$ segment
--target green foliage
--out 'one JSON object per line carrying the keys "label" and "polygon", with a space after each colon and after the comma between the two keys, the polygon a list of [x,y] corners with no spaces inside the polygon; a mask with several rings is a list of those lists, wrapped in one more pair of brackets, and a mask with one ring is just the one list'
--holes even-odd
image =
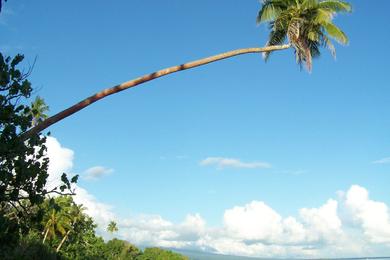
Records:
{"label": "green foliage", "polygon": [[46,104],[43,98],[37,96],[33,102],[31,104],[31,113],[30,111],[32,118],[32,126],[35,126],[40,123],[44,120],[48,118],[47,114],[45,113],[49,111],[49,107]]}
{"label": "green foliage", "polygon": [[42,210],[46,213],[44,213],[41,225],[38,229],[43,235],[42,243],[46,242],[58,251],[68,242],[76,241],[84,244],[83,235],[90,233],[94,234],[95,225],[93,223],[92,219],[83,213],[84,208],[80,205],[75,204],[71,196],[59,196],[59,197],[48,199],[42,204]]}
{"label": "green foliage", "polygon": [[30,82],[26,78],[29,73],[23,73],[16,67],[23,59],[23,55],[17,55],[12,59],[9,57],[3,57],[0,52],[0,213],[1,217],[0,222],[1,227],[0,232],[0,251],[2,247],[12,246],[17,241],[19,236],[27,232],[31,212],[29,209],[35,205],[40,204],[44,199],[45,194],[47,194],[45,187],[47,176],[48,160],[45,156],[46,149],[45,142],[45,137],[38,135],[34,135],[27,140],[23,140],[21,136],[31,125],[30,107],[23,103],[30,97],[32,90]]}
{"label": "green foliage", "polygon": [[110,221],[109,225],[108,223],[107,231],[111,233],[111,234],[118,231],[118,229],[117,225],[115,221]]}
{"label": "green foliage", "polygon": [[45,187],[48,176],[47,172],[49,160],[46,155],[47,149],[45,145],[46,137],[40,134],[33,134],[27,139],[22,136],[32,125],[35,120],[45,117],[44,112],[48,109],[42,98],[36,98],[31,107],[27,104],[32,92],[31,83],[26,79],[31,71],[23,72],[17,68],[23,60],[23,55],[17,55],[13,58],[3,56],[0,52],[0,217],[0,252],[3,247],[14,246],[19,238],[27,233],[31,226],[39,221],[38,219],[41,215],[36,207],[44,201],[46,195],[53,192],[60,193],[70,189],[71,182],[77,182],[77,176],[69,181],[65,174],[62,179],[64,188],[59,191],[55,188],[49,191]]}
{"label": "green foliage", "polygon": [[[336,54],[335,49],[330,39],[331,38],[342,44],[348,44],[348,39],[345,33],[333,23],[333,19],[337,13],[344,12],[351,12],[352,9],[349,3],[339,0],[263,0],[263,5],[257,16],[257,23],[263,23],[268,22],[271,30],[267,46],[279,45],[288,40],[295,49],[296,59],[300,66],[304,61],[309,72],[312,67],[312,58],[320,56],[320,47],[327,47],[331,52],[334,57]],[[270,54],[265,52],[264,57],[267,60]]]}
{"label": "green foliage", "polygon": [[107,242],[105,250],[104,258],[112,260],[117,259],[138,259],[136,258],[142,254],[142,253],[138,248],[131,244],[125,241],[117,239],[113,239]]}
{"label": "green foliage", "polygon": [[90,231],[80,234],[76,236],[72,236],[68,241],[61,249],[59,253],[61,256],[67,259],[105,259],[103,255],[106,249],[106,245],[102,237],[96,236],[94,230],[90,230]]}
{"label": "green foliage", "polygon": [[0,215],[0,260],[2,257],[2,252],[9,250],[9,248],[16,244],[19,239],[19,226],[16,218],[11,218],[8,216]]}
{"label": "green foliage", "polygon": [[177,253],[159,248],[146,248],[143,252],[139,249],[133,245],[125,241],[117,239],[113,239],[108,241],[105,248],[104,259],[115,260],[113,259],[128,260],[168,260],[166,259],[173,260],[188,260],[188,258],[184,256]]}
{"label": "green foliage", "polygon": [[25,141],[20,137],[31,125],[32,119],[30,107],[22,103],[26,99],[30,97],[32,90],[31,84],[26,78],[29,74],[23,74],[16,66],[23,60],[23,56],[19,55],[15,56],[12,60],[8,57],[4,58],[0,53],[0,204],[5,202],[14,204],[23,199],[27,199],[32,205],[43,202],[45,192],[46,194],[45,186],[47,177],[48,159],[45,155],[46,150],[45,141],[45,137],[38,135],[33,136]]}
{"label": "green foliage", "polygon": [[[96,224],[94,224],[93,219],[84,213],[84,208],[80,205],[75,204],[71,196],[58,196],[58,197],[47,199],[42,203],[41,208],[43,215],[42,221],[31,231],[37,234],[34,241],[38,241],[43,244],[53,252],[57,251],[59,257],[66,259],[124,259],[135,260],[158,259],[187,259],[180,255],[172,252],[157,248],[147,249],[143,252],[135,246],[127,241],[121,240],[115,238],[105,243],[101,237],[96,236],[95,232]],[[116,222],[111,221],[108,227],[117,230]]]}
{"label": "green foliage", "polygon": [[177,253],[175,253],[171,251],[165,250],[158,248],[146,248],[143,253],[137,260],[167,260],[165,259],[174,260],[188,260],[188,258],[184,256]]}
{"label": "green foliage", "polygon": [[42,259],[53,260],[59,260],[63,258],[56,254],[54,250],[48,246],[41,243],[39,239],[39,234],[32,231],[25,237],[21,239],[16,247],[6,252],[0,259],[9,259],[32,260],[38,260]]}
{"label": "green foliage", "polygon": [[[66,239],[63,244],[61,248],[59,248],[58,244],[55,245],[59,253],[64,257],[68,259],[100,259],[105,247],[104,240],[100,237],[96,236],[95,231],[96,225],[93,221],[93,219],[84,213],[84,208],[80,205],[76,205],[71,199],[68,195],[67,200],[69,204],[62,207],[61,211],[66,211],[67,218],[70,223],[69,229],[67,231]],[[64,239],[64,236],[61,238]]]}

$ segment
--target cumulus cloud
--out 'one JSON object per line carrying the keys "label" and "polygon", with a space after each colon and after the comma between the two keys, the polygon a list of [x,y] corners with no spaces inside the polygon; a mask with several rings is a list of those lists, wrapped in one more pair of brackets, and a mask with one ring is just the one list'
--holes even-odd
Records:
{"label": "cumulus cloud", "polygon": [[96,180],[101,178],[102,177],[109,175],[113,173],[113,169],[102,167],[104,166],[95,166],[88,169],[84,172],[84,178],[88,180]]}
{"label": "cumulus cloud", "polygon": [[206,232],[206,221],[199,215],[201,214],[188,214],[185,219],[182,223],[178,225],[178,227],[175,231],[180,235],[177,237],[179,240],[188,241],[196,241],[202,237]]}
{"label": "cumulus cloud", "polygon": [[75,191],[76,195],[74,197],[74,201],[78,204],[82,204],[85,209],[85,213],[92,217],[98,225],[100,229],[100,233],[104,232],[109,222],[117,218],[113,212],[113,207],[107,204],[100,202],[92,195],[88,191],[81,187],[75,184]]}
{"label": "cumulus cloud", "polygon": [[239,240],[248,245],[253,245],[258,244],[267,245],[282,246],[286,248],[293,247],[302,249],[325,244],[333,244],[342,235],[341,222],[337,215],[337,201],[330,200],[319,208],[312,208],[310,209],[304,208],[300,210],[299,220],[291,216],[284,218],[264,202],[254,201],[242,207],[238,206],[225,211],[224,218],[225,228],[230,236]]}
{"label": "cumulus cloud", "polygon": [[372,162],[374,164],[389,164],[390,162],[390,157],[385,157],[387,158],[383,158]]}
{"label": "cumulus cloud", "polygon": [[259,161],[253,162],[243,162],[238,159],[233,158],[215,157],[208,157],[200,162],[200,165],[205,166],[216,166],[218,170],[219,169],[230,168],[244,168],[248,169],[263,168],[271,168],[270,164],[266,162],[257,162]]}
{"label": "cumulus cloud", "polygon": [[224,216],[224,224],[227,231],[231,236],[239,239],[251,241],[272,241],[282,234],[283,230],[281,223],[282,217],[271,208],[263,202],[254,201],[244,206],[237,206],[231,209],[226,210]]}
{"label": "cumulus cloud", "polygon": [[129,217],[119,222],[120,232],[121,237],[139,245],[148,246],[174,247],[179,248],[189,248],[205,234],[206,230],[206,221],[198,214],[188,214],[182,223],[175,224],[162,218],[161,216],[155,215],[142,215]]}
{"label": "cumulus cloud", "polygon": [[[390,224],[388,217],[388,209],[383,203],[377,204],[368,199],[365,188],[355,189],[359,186],[352,186],[341,201],[330,199],[323,204],[316,208],[301,208],[297,217],[283,217],[274,209],[262,201],[253,201],[245,205],[233,207],[224,211],[222,227],[209,227],[204,219],[198,214],[189,214],[183,222],[176,224],[164,219],[160,216],[144,216],[123,220],[121,237],[139,245],[171,247],[184,249],[201,250],[216,253],[263,257],[336,257],[380,255],[390,250],[388,228]],[[357,220],[355,229],[347,228],[339,213],[341,207],[348,208],[355,211],[350,217]],[[368,212],[374,209],[373,213],[369,216]],[[384,227],[382,231],[379,227]]]}
{"label": "cumulus cloud", "polygon": [[[98,225],[98,233],[104,236],[109,237],[105,229],[109,221],[114,220],[118,223],[119,229],[118,236],[140,246],[155,246],[206,251],[214,253],[240,255],[260,257],[307,258],[364,256],[378,256],[390,251],[390,213],[389,208],[385,203],[372,200],[369,196],[369,192],[363,187],[354,184],[346,192],[340,192],[338,199],[330,199],[317,207],[299,209],[296,216],[283,216],[264,201],[253,201],[243,205],[238,205],[221,212],[222,222],[220,226],[214,227],[208,226],[206,220],[198,213],[187,215],[180,223],[174,223],[158,215],[148,215],[140,214],[119,218],[113,211],[113,207],[101,202],[83,188],[76,185],[75,203],[83,204],[87,209],[86,213],[95,219]],[[51,160],[49,169],[50,177],[53,181],[61,176],[58,172],[68,172],[72,170],[74,154],[72,150],[63,147],[55,138],[48,137],[48,154]]]}
{"label": "cumulus cloud", "polygon": [[[150,246],[157,246],[206,251],[216,253],[263,257],[308,257],[312,258],[327,257],[380,255],[390,249],[384,237],[389,238],[388,233],[377,233],[379,228],[373,233],[359,232],[358,228],[351,230],[345,227],[342,219],[339,215],[339,206],[344,208],[354,189],[353,185],[342,202],[330,199],[317,208],[302,208],[299,212],[298,217],[283,217],[275,210],[264,202],[260,201],[253,201],[248,204],[227,209],[224,211],[222,227],[209,227],[204,219],[198,214],[189,214],[182,223],[173,223],[158,216],[144,216],[132,217],[119,221],[121,237],[139,245]],[[356,196],[366,198],[364,190],[358,190]],[[380,218],[387,213],[376,210]],[[379,223],[385,226],[390,224],[388,220]],[[374,228],[375,219],[371,219],[373,224],[366,227]],[[364,222],[360,222],[359,228],[365,228]],[[353,216],[360,218],[358,214]],[[376,240],[371,239],[376,236]]]}
{"label": "cumulus cloud", "polygon": [[59,186],[61,183],[61,175],[64,173],[70,173],[73,166],[74,152],[70,149],[64,147],[58,142],[56,138],[52,137],[47,137],[46,143],[47,151],[47,155],[50,161],[49,165],[48,170],[49,177],[48,178],[46,187],[51,190],[55,187]]}
{"label": "cumulus cloud", "polygon": [[324,205],[318,208],[314,208],[310,209],[304,208],[300,210],[300,215],[304,223],[307,228],[307,237],[308,241],[320,241],[328,243],[333,243],[341,238],[339,236],[343,233],[341,229],[342,224],[337,212],[338,202],[330,198]]}
{"label": "cumulus cloud", "polygon": [[364,188],[357,185],[353,185],[348,191],[345,196],[345,202],[346,210],[348,210],[353,221],[362,228],[364,235],[368,238],[370,242],[377,243],[385,243],[390,245],[390,213],[389,208],[385,203],[376,201],[370,199],[368,191]]}
{"label": "cumulus cloud", "polygon": [[[56,138],[52,137],[47,137],[46,145],[47,147],[47,155],[49,158],[49,164],[48,171],[49,175],[46,187],[49,189],[53,189],[54,187],[58,187],[61,183],[61,175],[64,173],[70,174],[73,168],[74,152],[70,149],[66,148],[61,145]],[[112,211],[112,207],[96,200],[97,199],[86,190],[76,184],[71,188],[75,190],[76,195],[73,197],[75,202],[84,206],[87,214],[94,218],[97,224],[104,229],[108,224],[110,220],[116,218]]]}

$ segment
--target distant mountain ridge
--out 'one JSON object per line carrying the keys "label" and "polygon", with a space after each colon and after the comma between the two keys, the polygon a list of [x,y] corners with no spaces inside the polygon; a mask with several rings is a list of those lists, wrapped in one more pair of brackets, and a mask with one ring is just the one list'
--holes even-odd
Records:
{"label": "distant mountain ridge", "polygon": [[[169,250],[179,253],[186,256],[190,258],[190,260],[273,260],[276,258],[263,258],[247,257],[241,256],[225,255],[209,253],[196,251],[186,250],[181,250],[169,248]],[[284,259],[278,258],[278,260],[282,260]]]}
{"label": "distant mountain ridge", "polygon": [[[268,258],[248,257],[240,256],[226,255],[216,254],[196,251],[186,250],[181,250],[169,248],[169,250],[179,253],[186,256],[190,258],[190,260],[276,260],[274,259],[281,260],[293,259],[300,260],[298,259],[307,260],[311,260],[308,258]],[[323,259],[332,260],[389,260],[390,256],[388,257],[372,257],[340,258],[322,258],[310,259],[313,260],[319,260]]]}

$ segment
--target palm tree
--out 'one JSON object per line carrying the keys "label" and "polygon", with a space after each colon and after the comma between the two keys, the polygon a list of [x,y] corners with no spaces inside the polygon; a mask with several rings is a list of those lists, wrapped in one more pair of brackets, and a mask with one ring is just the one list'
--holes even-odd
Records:
{"label": "palm tree", "polygon": [[69,218],[61,212],[60,212],[55,209],[51,209],[50,213],[45,221],[45,225],[44,232],[43,231],[44,237],[42,243],[46,243],[45,242],[47,238],[52,238],[50,239],[56,238],[58,233],[62,235],[63,237],[66,233],[66,229],[68,229],[70,224],[69,222]]}
{"label": "palm tree", "polygon": [[37,125],[43,121],[48,118],[47,114],[45,113],[49,111],[49,107],[46,104],[43,98],[37,96],[33,102],[31,104],[31,108],[30,113],[32,117],[32,126],[36,126]]}
{"label": "palm tree", "polygon": [[72,202],[72,204],[67,215],[69,220],[70,220],[70,225],[68,225],[68,229],[64,236],[63,237],[59,245],[57,246],[56,251],[57,252],[59,252],[61,248],[69,236],[69,234],[73,231],[74,231],[76,224],[84,217],[83,212],[84,208],[85,209],[82,205],[78,205]]}
{"label": "palm tree", "polygon": [[111,233],[112,235],[113,233],[118,231],[118,229],[117,225],[115,221],[110,221],[107,227],[107,231]]}
{"label": "palm tree", "polygon": [[[301,65],[304,61],[308,70],[311,71],[312,65],[312,58],[320,56],[320,47],[327,47],[335,58],[335,48],[330,39],[331,38],[342,44],[348,44],[348,39],[345,33],[333,23],[333,19],[338,12],[350,12],[352,8],[349,3],[339,0],[263,0],[263,4],[261,9],[258,14],[257,21],[259,23],[269,22],[269,26],[271,30],[267,46],[271,46],[283,44],[287,39],[291,44],[295,50],[296,60]],[[270,52],[263,53],[264,59],[268,59]]]}
{"label": "palm tree", "polygon": [[[339,12],[344,12],[351,11],[351,6],[347,3],[340,0],[264,0],[257,19],[257,23],[270,22],[271,31],[268,43],[265,47],[259,48],[248,48],[235,50],[179,65],[160,70],[103,90],[91,96],[45,120],[24,133],[23,137],[26,139],[71,115],[81,110],[95,102],[108,96],[164,76],[177,72],[182,71],[225,59],[244,54],[253,53],[263,53],[265,58],[268,58],[270,52],[287,49],[293,46],[298,63],[306,62],[307,69],[311,70],[312,62],[312,57],[316,57],[320,54],[319,47],[326,46],[335,54],[333,46],[329,39],[330,36],[345,45],[348,41],[346,35],[336,26],[332,22],[334,15]],[[289,42],[283,45],[287,37]]]}

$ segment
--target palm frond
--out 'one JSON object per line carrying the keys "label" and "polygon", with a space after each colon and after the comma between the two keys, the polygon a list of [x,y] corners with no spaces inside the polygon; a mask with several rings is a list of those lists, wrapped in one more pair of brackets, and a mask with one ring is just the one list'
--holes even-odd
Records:
{"label": "palm frond", "polygon": [[339,12],[351,12],[352,10],[352,6],[348,3],[344,1],[338,0],[324,0],[319,3],[319,7],[322,8],[331,10],[336,13]]}
{"label": "palm frond", "polygon": [[333,18],[333,11],[330,10],[325,8],[324,9],[320,8],[322,9],[317,9],[317,10],[314,17],[313,18],[314,23],[319,24],[325,23],[329,23]]}
{"label": "palm frond", "polygon": [[279,16],[282,11],[286,10],[295,3],[295,0],[263,0],[262,3],[262,7],[259,12],[256,20],[258,24],[265,22],[273,21]]}
{"label": "palm frond", "polygon": [[[262,0],[262,6],[257,18],[257,23],[269,22],[269,26],[270,32],[267,46],[283,44],[286,38],[294,49],[297,63],[301,66],[305,65],[308,71],[311,71],[312,65],[312,59],[320,56],[320,48],[324,47],[328,48],[333,56],[336,56],[335,48],[330,39],[331,38],[342,44],[348,44],[348,38],[344,32],[332,22],[335,15],[340,12],[350,12],[352,9],[351,5],[343,0]],[[269,58],[270,53],[262,53],[265,60]]]}
{"label": "palm frond", "polygon": [[[277,30],[275,31],[271,31],[269,35],[269,39],[266,45],[267,46],[279,45],[284,43],[286,39],[287,35],[287,32],[284,30]],[[265,61],[267,61],[271,52],[263,52],[262,55]]]}
{"label": "palm frond", "polygon": [[320,47],[317,41],[309,41],[308,44],[310,51],[311,57],[313,58],[317,58],[321,55],[320,48]]}
{"label": "palm frond", "polygon": [[264,4],[262,8],[259,12],[256,20],[257,24],[274,20],[278,15],[281,11],[282,10],[278,7],[272,4],[272,2],[268,2]]}
{"label": "palm frond", "polygon": [[327,47],[331,53],[331,55],[334,57],[332,58],[336,58],[336,50],[333,44],[330,40],[326,35],[323,35],[323,40],[325,47]]}
{"label": "palm frond", "polygon": [[308,9],[316,7],[318,4],[318,0],[303,0],[301,5],[301,9],[302,8]]}
{"label": "palm frond", "polygon": [[322,25],[327,34],[341,44],[348,44],[348,38],[344,32],[342,30],[332,23],[326,23]]}

